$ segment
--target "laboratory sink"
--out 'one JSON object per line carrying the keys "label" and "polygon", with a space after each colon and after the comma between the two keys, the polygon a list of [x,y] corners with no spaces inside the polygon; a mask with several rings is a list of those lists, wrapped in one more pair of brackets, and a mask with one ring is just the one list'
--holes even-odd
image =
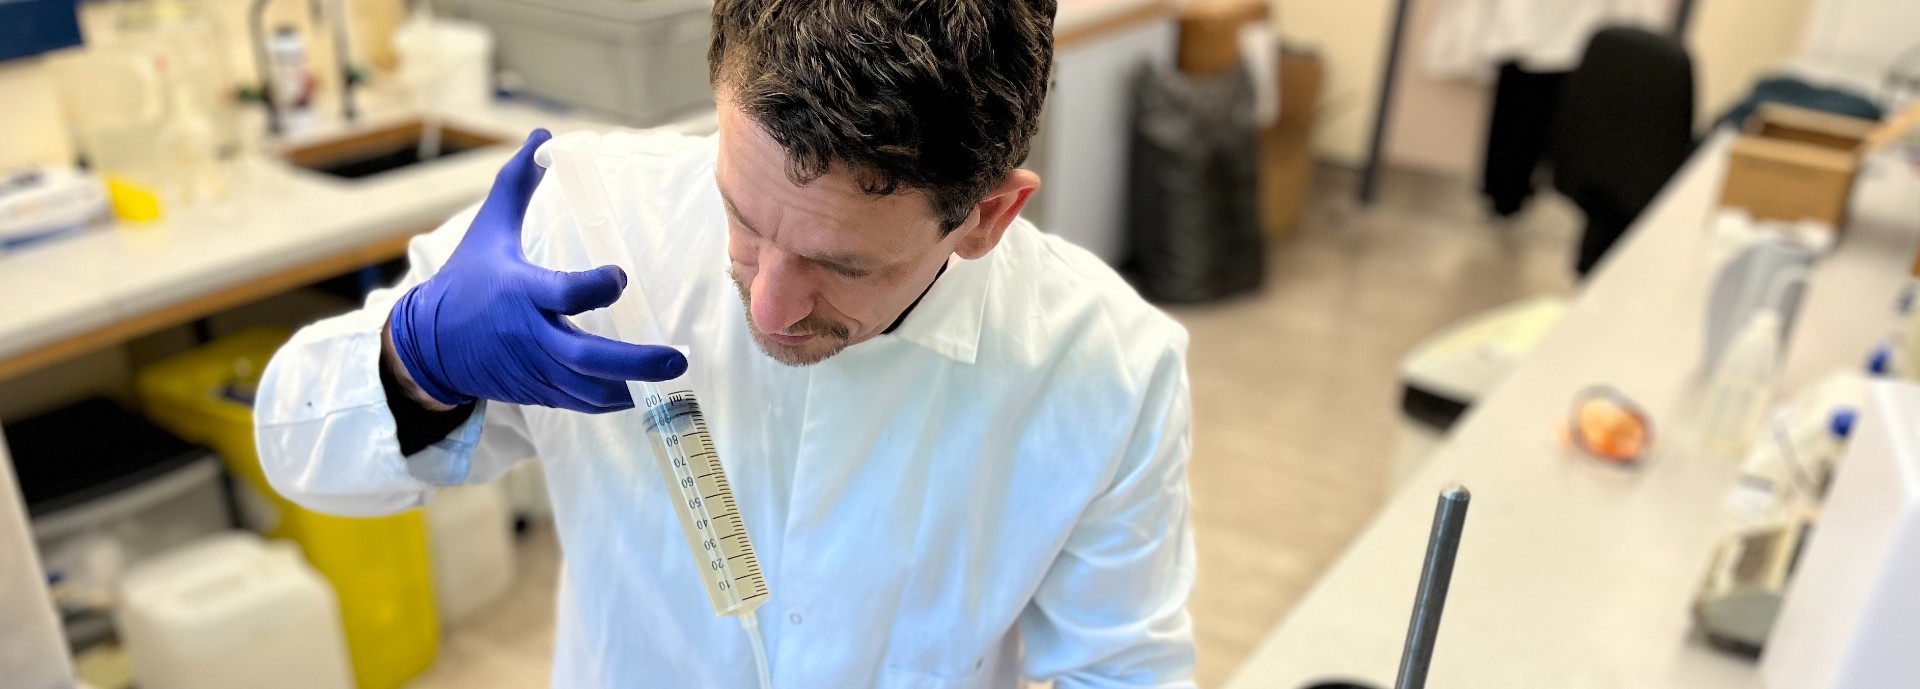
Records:
{"label": "laboratory sink", "polygon": [[[345,179],[362,179],[428,162],[421,159],[418,150],[424,126],[421,120],[412,120],[391,125],[364,130],[345,136],[289,149],[282,153],[288,162],[298,167]],[[506,143],[504,139],[480,133],[444,122],[441,127],[441,144],[438,159],[459,155],[468,151]]]}

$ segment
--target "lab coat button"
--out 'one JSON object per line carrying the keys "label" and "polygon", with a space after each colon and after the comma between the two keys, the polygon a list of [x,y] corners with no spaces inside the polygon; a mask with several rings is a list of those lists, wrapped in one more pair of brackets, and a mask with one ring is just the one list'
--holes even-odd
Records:
{"label": "lab coat button", "polygon": [[790,613],[788,618],[791,624],[798,625],[802,624],[803,619],[801,615],[797,613]]}

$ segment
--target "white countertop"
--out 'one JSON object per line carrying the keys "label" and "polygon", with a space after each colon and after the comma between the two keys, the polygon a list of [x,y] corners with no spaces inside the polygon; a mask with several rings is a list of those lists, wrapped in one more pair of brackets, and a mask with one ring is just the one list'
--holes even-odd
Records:
{"label": "white countertop", "polygon": [[[0,313],[0,360],[100,327],[405,232],[429,228],[484,196],[497,170],[532,128],[543,125],[557,132],[612,127],[503,102],[484,109],[447,114],[448,122],[511,142],[360,180],[342,180],[272,161],[250,172],[225,203],[171,213],[161,221],[58,239],[0,256],[0,295],[6,295]],[[702,131],[711,116],[673,126],[686,131]],[[398,115],[368,118],[368,127],[397,119]]]}
{"label": "white countertop", "polygon": [[[1735,463],[1703,455],[1688,430],[1697,414],[1703,315],[1717,250],[1706,224],[1725,172],[1725,135],[1704,146],[1593,279],[1556,329],[1456,429],[1453,436],[1264,642],[1228,686],[1234,689],[1294,689],[1335,677],[1392,687],[1437,494],[1446,483],[1463,483],[1474,493],[1428,685],[1437,688],[1700,689],[1750,687],[1758,674],[1754,662],[1710,648],[1694,633],[1688,611],[1713,545],[1736,526],[1721,506],[1737,472]],[[1847,238],[1816,268],[1788,355],[1784,381],[1790,390],[1836,368],[1858,368],[1870,346],[1888,332],[1893,301],[1920,240],[1920,184],[1894,161],[1879,158],[1861,179]],[[1562,449],[1554,434],[1576,392],[1593,383],[1611,383],[1644,406],[1656,423],[1656,455],[1636,471],[1615,468]]]}

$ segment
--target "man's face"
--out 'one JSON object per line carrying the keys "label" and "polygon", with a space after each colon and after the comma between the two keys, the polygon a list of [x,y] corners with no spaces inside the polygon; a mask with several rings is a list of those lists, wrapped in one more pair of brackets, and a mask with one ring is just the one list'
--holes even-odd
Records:
{"label": "man's face", "polygon": [[807,185],[796,185],[787,177],[787,153],[755,122],[723,99],[719,107],[719,149],[715,173],[728,216],[731,274],[741,294],[751,332],[764,353],[783,363],[798,366],[811,365],[882,333],[924,292],[975,218],[945,236],[924,195],[913,190],[880,197],[866,193],[848,171],[838,167]]}

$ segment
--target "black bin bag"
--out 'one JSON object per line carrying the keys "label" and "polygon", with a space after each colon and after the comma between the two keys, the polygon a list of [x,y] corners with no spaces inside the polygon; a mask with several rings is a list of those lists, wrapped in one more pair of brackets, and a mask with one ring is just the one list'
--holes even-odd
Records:
{"label": "black bin bag", "polygon": [[1149,65],[1136,76],[1133,139],[1130,165],[1129,224],[1132,275],[1137,288],[1150,299],[1163,302],[1191,303],[1215,300],[1256,289],[1265,277],[1265,243],[1258,212],[1256,179],[1260,146],[1254,118],[1254,91],[1251,78],[1243,68],[1215,77],[1193,77]]}

